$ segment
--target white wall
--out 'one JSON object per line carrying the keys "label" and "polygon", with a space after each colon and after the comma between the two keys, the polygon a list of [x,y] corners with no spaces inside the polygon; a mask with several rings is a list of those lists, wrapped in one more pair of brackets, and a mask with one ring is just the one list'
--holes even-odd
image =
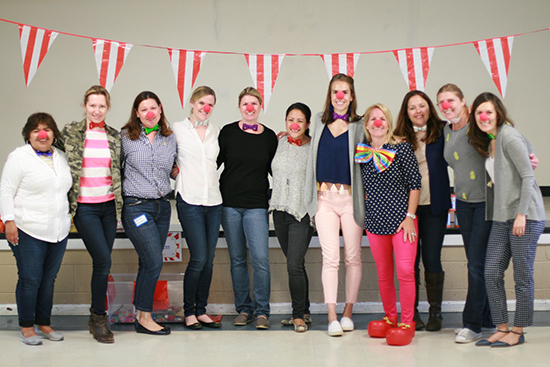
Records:
{"label": "white wall", "polygon": [[[114,127],[121,127],[129,117],[132,100],[142,90],[152,90],[161,97],[169,121],[182,120],[189,112],[181,109],[167,50],[137,46],[143,44],[174,48],[248,53],[326,53],[392,50],[399,48],[442,45],[510,35],[550,27],[550,2],[530,0],[472,1],[426,0],[346,1],[306,0],[250,1],[244,0],[160,1],[0,0],[0,18],[58,31],[131,43],[135,44],[111,92],[113,107],[106,120]],[[22,143],[20,132],[29,114],[38,111],[51,112],[59,125],[84,117],[80,99],[87,88],[98,81],[91,40],[63,35],[58,36],[29,87],[25,86],[17,25],[0,22],[0,158]],[[505,103],[518,128],[534,145],[542,163],[536,173],[539,185],[550,185],[550,150],[545,110],[550,100],[550,31],[515,37]],[[329,80],[320,57],[288,56],[285,60],[266,114],[260,120],[276,131],[283,129],[284,110],[291,102],[304,101],[316,112],[322,108]],[[426,89],[433,99],[439,87],[449,81],[462,87],[469,104],[482,91],[498,92],[472,44],[435,49]],[[237,98],[239,91],[252,83],[244,57],[240,55],[207,54],[195,86],[206,84],[214,88],[219,97],[212,121],[222,125],[238,119]],[[392,52],[361,56],[355,76],[360,112],[377,101],[387,104],[396,116],[402,97],[408,90]]]}

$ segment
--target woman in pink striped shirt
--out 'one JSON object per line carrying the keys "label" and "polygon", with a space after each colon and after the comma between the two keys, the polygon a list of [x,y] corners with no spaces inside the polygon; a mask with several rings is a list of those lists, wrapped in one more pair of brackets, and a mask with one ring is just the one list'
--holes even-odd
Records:
{"label": "woman in pink striped shirt", "polygon": [[104,87],[95,85],[85,93],[83,104],[86,116],[82,121],[66,124],[61,134],[60,146],[64,147],[71,171],[73,182],[69,195],[70,206],[76,228],[93,260],[93,270],[91,282],[92,298],[89,331],[99,343],[114,343],[114,337],[107,324],[105,305],[105,300],[111,264],[111,253],[117,229],[117,222],[121,217],[122,204],[121,179],[121,161],[120,157],[121,145],[120,135],[117,130],[105,124],[105,117],[110,107],[110,95]]}

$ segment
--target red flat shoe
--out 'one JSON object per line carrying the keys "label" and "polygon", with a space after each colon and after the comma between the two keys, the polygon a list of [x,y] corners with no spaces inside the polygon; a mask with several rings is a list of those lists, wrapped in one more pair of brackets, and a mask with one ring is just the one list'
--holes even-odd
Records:
{"label": "red flat shoe", "polygon": [[368,333],[370,337],[377,338],[385,338],[388,331],[392,328],[396,328],[397,326],[398,316],[386,316],[381,320],[371,321],[368,326]]}

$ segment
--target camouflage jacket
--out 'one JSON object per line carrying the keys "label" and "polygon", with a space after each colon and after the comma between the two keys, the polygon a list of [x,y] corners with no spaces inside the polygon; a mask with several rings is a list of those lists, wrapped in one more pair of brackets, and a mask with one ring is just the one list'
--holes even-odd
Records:
{"label": "camouflage jacket", "polygon": [[[61,132],[61,136],[59,140],[55,145],[60,149],[64,150],[71,170],[73,184],[69,193],[69,198],[71,213],[74,217],[78,204],[78,197],[81,174],[86,126],[86,119],[76,123],[76,121],[66,124]],[[113,190],[115,197],[117,220],[121,220],[121,215],[123,203],[121,186],[122,180],[121,174],[122,170],[121,153],[121,144],[120,133],[115,129],[106,125],[107,136],[111,157],[111,170],[113,186]]]}

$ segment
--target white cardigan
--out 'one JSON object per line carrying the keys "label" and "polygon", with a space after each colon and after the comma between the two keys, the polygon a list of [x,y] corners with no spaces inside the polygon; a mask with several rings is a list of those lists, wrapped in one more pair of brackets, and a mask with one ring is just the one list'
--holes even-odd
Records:
{"label": "white cardigan", "polygon": [[0,213],[3,221],[14,220],[18,229],[39,240],[55,243],[61,241],[68,235],[71,225],[71,219],[67,194],[72,184],[72,180],[69,166],[65,154],[60,150],[53,148],[53,162],[55,171],[35,153],[31,145],[27,144],[14,150],[8,157],[3,170],[0,186]]}

